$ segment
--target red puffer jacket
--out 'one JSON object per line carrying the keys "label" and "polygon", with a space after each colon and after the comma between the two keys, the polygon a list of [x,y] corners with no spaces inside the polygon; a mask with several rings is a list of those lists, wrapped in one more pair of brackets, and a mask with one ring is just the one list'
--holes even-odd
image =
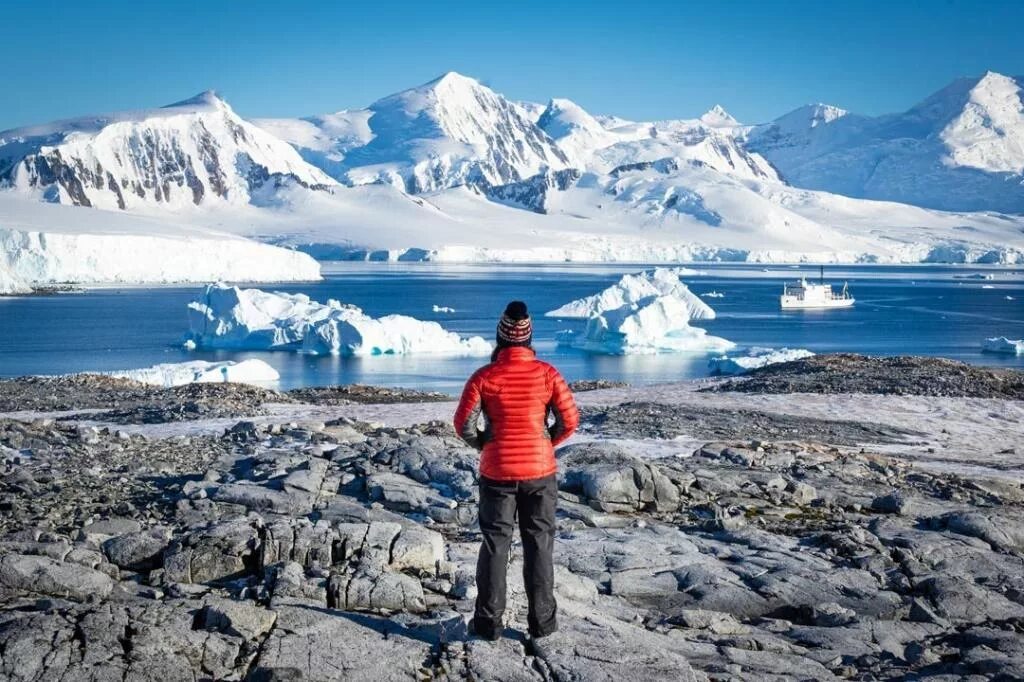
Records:
{"label": "red puffer jacket", "polygon": [[[536,359],[533,349],[522,347],[511,347],[500,350],[496,361],[479,369],[467,382],[454,418],[455,429],[465,441],[481,450],[480,473],[486,478],[502,481],[529,480],[545,477],[556,472],[554,447],[570,437],[578,426],[579,416],[571,391],[558,371],[551,365]],[[478,430],[477,421],[482,412],[487,424],[486,429]],[[549,427],[547,421],[549,413],[554,415],[554,424]]]}

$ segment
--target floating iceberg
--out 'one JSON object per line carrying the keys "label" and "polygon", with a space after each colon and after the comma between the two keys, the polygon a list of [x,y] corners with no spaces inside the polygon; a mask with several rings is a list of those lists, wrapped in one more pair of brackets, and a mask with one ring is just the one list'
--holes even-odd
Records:
{"label": "floating iceberg", "polygon": [[288,294],[214,284],[206,287],[201,298],[190,303],[188,309],[190,332],[188,339],[199,348],[277,350],[291,350],[314,354],[332,354],[348,356],[419,353],[467,355],[488,355],[492,349],[482,337],[463,338],[442,328],[438,323],[421,321],[404,315],[390,315],[377,318],[370,317],[359,308],[333,300],[321,304],[302,294]]}
{"label": "floating iceberg", "polygon": [[701,296],[708,298],[723,298],[725,294],[717,291],[712,291],[701,294]]}
{"label": "floating iceberg", "polygon": [[441,306],[434,304],[431,310],[435,313],[454,313],[456,312],[454,308],[446,306]]}
{"label": "floating iceberg", "polygon": [[712,374],[741,374],[760,367],[799,359],[813,356],[813,353],[805,349],[793,349],[785,348],[779,349],[755,347],[749,350],[746,355],[730,357],[722,356],[710,359],[708,365]]}
{"label": "floating iceberg", "polygon": [[1020,339],[1014,340],[1003,337],[986,338],[982,343],[982,348],[983,352],[1001,353],[1021,355],[1024,354],[1024,340]]}
{"label": "floating iceberg", "polygon": [[194,383],[216,383],[223,382],[264,384],[278,381],[281,377],[276,370],[264,361],[256,359],[248,359],[238,362],[230,361],[218,362],[196,361],[160,364],[146,368],[105,372],[100,373],[108,376],[132,379],[150,385],[170,387]]}
{"label": "floating iceberg", "polygon": [[544,314],[548,317],[589,319],[594,316],[629,305],[636,305],[649,298],[665,295],[670,296],[685,304],[687,309],[687,319],[714,319],[715,311],[678,280],[680,275],[696,272],[688,269],[657,268],[652,271],[625,275],[615,284],[596,294],[573,301]]}
{"label": "floating iceberg", "polygon": [[595,295],[580,299],[549,312],[548,316],[573,318],[586,317],[588,321],[584,332],[562,331],[557,337],[560,344],[577,347],[592,352],[614,354],[631,354],[669,352],[722,352],[735,346],[728,340],[708,335],[705,330],[690,326],[691,319],[713,319],[716,313],[679,281],[678,276],[673,270],[659,268],[652,272],[625,276],[616,284]]}

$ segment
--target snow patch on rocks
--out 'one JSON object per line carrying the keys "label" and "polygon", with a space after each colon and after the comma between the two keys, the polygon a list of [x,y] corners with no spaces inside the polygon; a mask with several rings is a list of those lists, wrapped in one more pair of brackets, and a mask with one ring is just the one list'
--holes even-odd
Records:
{"label": "snow patch on rocks", "polygon": [[267,363],[258,359],[249,359],[241,361],[225,361],[221,362],[195,361],[176,363],[164,363],[145,368],[104,372],[101,373],[108,376],[130,379],[154,386],[172,387],[193,383],[213,383],[224,382],[262,384],[277,382],[280,378],[279,373]]}
{"label": "snow patch on rocks", "polygon": [[303,294],[289,294],[236,287],[218,283],[207,286],[201,297],[188,305],[190,332],[188,338],[199,348],[300,351],[311,354],[328,354],[350,356],[420,353],[467,355],[488,355],[492,349],[482,337],[463,338],[438,324],[400,315],[389,315],[374,319],[356,306],[330,300],[324,305]]}
{"label": "snow patch on rocks", "polygon": [[741,374],[760,367],[810,357],[815,354],[805,349],[792,349],[786,348],[776,349],[772,348],[752,347],[745,355],[730,357],[724,355],[710,359],[708,365],[712,374]]}

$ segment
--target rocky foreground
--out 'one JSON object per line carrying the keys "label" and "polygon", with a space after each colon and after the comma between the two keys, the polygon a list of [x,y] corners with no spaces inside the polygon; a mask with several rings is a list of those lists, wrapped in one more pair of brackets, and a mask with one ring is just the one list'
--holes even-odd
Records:
{"label": "rocky foreground", "polygon": [[[519,555],[512,560],[507,636],[494,644],[467,636],[476,552],[476,453],[457,440],[446,419],[453,406],[435,396],[393,393],[367,405],[363,389],[335,389],[289,396],[230,386],[164,390],[121,382],[111,389],[133,398],[114,402],[86,380],[54,380],[45,388],[25,380],[3,396],[6,411],[37,409],[56,414],[0,417],[0,678],[13,680],[394,679],[552,680],[1024,679],[1024,496],[1017,453],[1004,442],[1024,430],[1021,401],[987,398],[962,416],[932,398],[861,395],[861,411],[841,420],[778,407],[823,396],[698,393],[687,384],[649,389],[601,388],[585,393],[583,432],[561,451],[561,496],[556,553],[560,632],[527,642]],[[987,434],[1003,465],[970,475],[926,467],[900,455],[903,448],[959,448],[961,433]],[[157,422],[202,426],[209,415],[239,417],[229,428],[153,431],[143,425]],[[896,412],[945,406],[940,427],[897,419]],[[275,421],[281,402],[293,411],[306,399],[315,418]],[[207,406],[199,411],[182,408],[190,400]],[[247,413],[244,396],[259,396]]]}

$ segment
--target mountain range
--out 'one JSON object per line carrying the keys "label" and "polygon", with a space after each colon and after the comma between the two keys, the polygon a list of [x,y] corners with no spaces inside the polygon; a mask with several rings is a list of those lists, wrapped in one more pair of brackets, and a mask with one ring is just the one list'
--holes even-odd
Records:
{"label": "mountain range", "polygon": [[[18,230],[42,233],[76,231],[67,213],[25,208],[53,203],[146,217],[139,229],[158,221],[220,231],[307,251],[319,257],[461,260],[690,260],[953,261],[1024,262],[1024,109],[1020,79],[993,73],[958,80],[905,113],[867,118],[824,103],[805,106],[765,124],[743,125],[717,105],[698,118],[640,122],[590,113],[569,99],[553,98],[546,104],[512,101],[473,79],[454,72],[360,108],[294,119],[243,119],[212,91],[162,108],[86,117],[0,132],[0,231],[16,228],[3,217],[18,214]],[[0,268],[17,271],[18,254],[5,253]]]}

